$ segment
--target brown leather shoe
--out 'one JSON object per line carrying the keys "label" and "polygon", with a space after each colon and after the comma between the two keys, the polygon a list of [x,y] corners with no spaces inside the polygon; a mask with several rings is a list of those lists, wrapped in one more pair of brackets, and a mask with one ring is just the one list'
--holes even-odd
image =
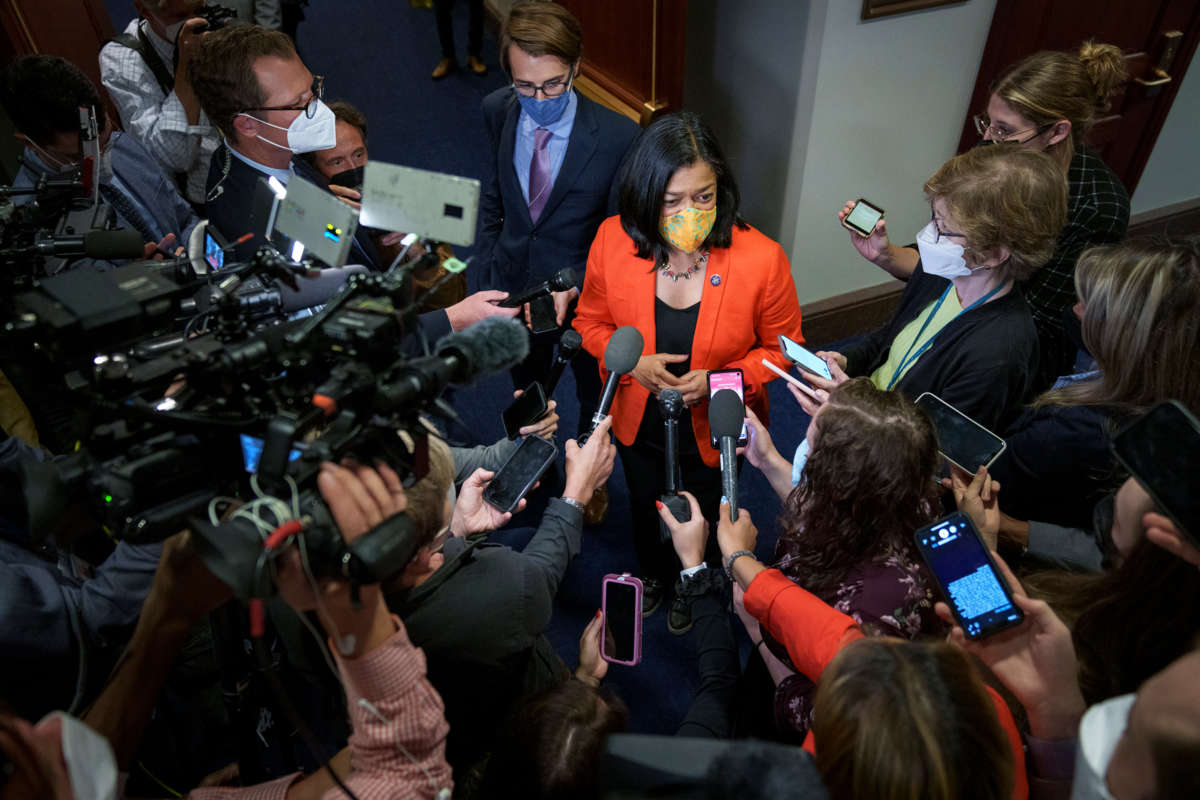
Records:
{"label": "brown leather shoe", "polygon": [[589,502],[585,507],[583,513],[584,526],[594,527],[601,524],[606,520],[609,509],[609,494],[606,484],[595,489]]}
{"label": "brown leather shoe", "polygon": [[445,77],[449,74],[457,69],[457,65],[455,61],[444,57],[436,66],[432,73],[432,80],[439,80]]}
{"label": "brown leather shoe", "polygon": [[473,55],[469,55],[467,59],[468,66],[473,73],[481,76],[487,74],[488,68],[479,58]]}

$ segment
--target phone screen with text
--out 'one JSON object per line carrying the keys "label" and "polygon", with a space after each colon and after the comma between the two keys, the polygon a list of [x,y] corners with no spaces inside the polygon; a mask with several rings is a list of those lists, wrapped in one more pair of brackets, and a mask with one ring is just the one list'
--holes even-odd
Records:
{"label": "phone screen with text", "polygon": [[879,210],[860,200],[846,218],[846,223],[868,236],[872,234],[876,224],[884,214]]}
{"label": "phone screen with text", "polygon": [[1020,623],[1023,618],[1022,612],[1015,606],[1007,589],[994,568],[981,540],[965,516],[957,513],[919,531],[915,540],[923,556],[939,583],[966,635],[971,639],[978,639]]}

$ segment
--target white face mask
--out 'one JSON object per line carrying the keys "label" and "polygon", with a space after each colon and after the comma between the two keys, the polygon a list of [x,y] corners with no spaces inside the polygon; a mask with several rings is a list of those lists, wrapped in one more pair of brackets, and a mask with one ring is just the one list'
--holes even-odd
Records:
{"label": "white face mask", "polygon": [[1136,697],[1133,693],[1106,700],[1090,708],[1081,719],[1074,781],[1072,787],[1071,800],[1114,800],[1108,788],[1106,778],[1111,758],[1126,727],[1130,710]]}
{"label": "white face mask", "polygon": [[970,268],[963,257],[964,248],[943,236],[939,239],[934,222],[931,220],[917,235],[916,239],[920,255],[922,268],[925,273],[950,279],[968,276],[982,267]]}
{"label": "white face mask", "polygon": [[80,720],[61,711],[55,711],[43,718],[39,725],[48,720],[58,718],[61,723],[61,746],[75,800],[118,800],[118,769],[112,749],[108,741]]}
{"label": "white face mask", "polygon": [[287,132],[287,147],[260,136],[255,137],[262,141],[277,147],[298,154],[333,148],[336,144],[336,117],[330,108],[318,99],[317,111],[311,119],[302,111],[287,128],[272,124],[248,114],[240,114],[255,120],[264,125]]}
{"label": "white face mask", "polygon": [[801,479],[803,469],[809,456],[810,450],[808,439],[806,438],[801,441],[796,450],[794,455],[792,469],[792,485],[795,486],[799,484]]}

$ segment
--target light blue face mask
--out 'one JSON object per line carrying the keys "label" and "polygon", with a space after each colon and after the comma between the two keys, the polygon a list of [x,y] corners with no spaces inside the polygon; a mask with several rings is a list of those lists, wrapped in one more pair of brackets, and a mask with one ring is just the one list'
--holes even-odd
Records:
{"label": "light blue face mask", "polygon": [[810,449],[808,439],[804,438],[797,447],[794,455],[792,469],[792,486],[799,485],[802,472],[809,455]]}
{"label": "light blue face mask", "polygon": [[542,100],[517,94],[517,98],[523,111],[540,127],[546,127],[555,123],[561,118],[567,107],[570,97],[570,86],[559,96]]}

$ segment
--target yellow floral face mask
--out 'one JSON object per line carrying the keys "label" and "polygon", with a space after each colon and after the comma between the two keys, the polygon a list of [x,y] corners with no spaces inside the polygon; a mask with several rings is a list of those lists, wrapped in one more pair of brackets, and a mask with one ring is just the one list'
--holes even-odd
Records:
{"label": "yellow floral face mask", "polygon": [[716,207],[707,211],[689,207],[669,216],[660,218],[660,233],[671,246],[683,252],[692,253],[705,241],[712,229],[716,216]]}

